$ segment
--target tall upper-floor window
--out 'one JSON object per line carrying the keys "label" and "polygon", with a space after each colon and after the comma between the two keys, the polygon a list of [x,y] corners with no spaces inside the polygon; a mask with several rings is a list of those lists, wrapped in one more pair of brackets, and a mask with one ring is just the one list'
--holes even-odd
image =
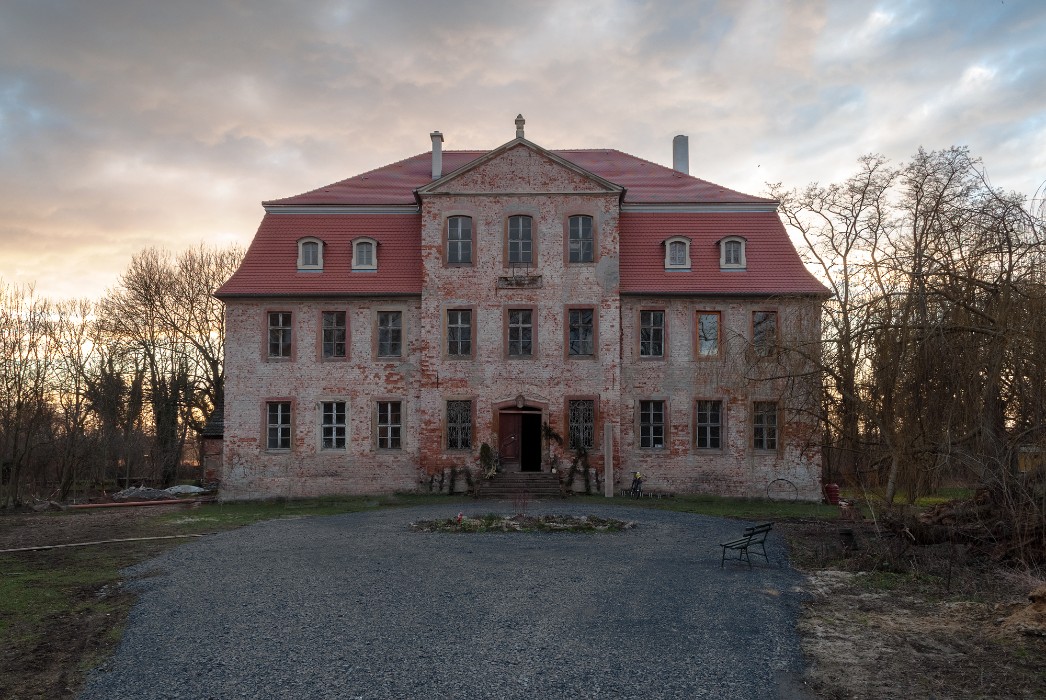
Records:
{"label": "tall upper-floor window", "polygon": [[752,319],[752,341],[756,354],[760,356],[767,356],[773,353],[777,343],[778,326],[777,321],[777,313],[773,311],[754,311]]}
{"label": "tall upper-floor window", "polygon": [[346,341],[347,335],[346,312],[342,311],[323,311],[322,316],[322,354],[325,359],[346,357]]}
{"label": "tall upper-floor window", "polygon": [[742,237],[736,236],[722,239],[720,242],[720,267],[724,269],[745,269],[747,265],[746,258],[746,240]]}
{"label": "tall upper-floor window", "polygon": [[578,215],[569,217],[569,252],[568,259],[570,263],[583,263],[592,262],[594,258],[593,221],[592,216]]}
{"label": "tall upper-floor window", "polygon": [[377,313],[377,357],[398,357],[402,356],[403,330],[402,311],[386,311]]}
{"label": "tall upper-floor window", "polygon": [[451,264],[472,264],[472,218],[465,216],[452,216],[447,219],[447,262]]}
{"label": "tall upper-floor window", "polygon": [[509,356],[518,357],[526,357],[533,355],[533,330],[532,311],[528,309],[510,309],[508,313],[507,348]]}
{"label": "tall upper-floor window", "polygon": [[447,313],[447,354],[454,357],[467,357],[472,355],[472,309],[449,309]]}
{"label": "tall upper-floor window", "polygon": [[701,357],[712,357],[719,354],[720,334],[720,322],[721,316],[720,312],[714,312],[698,311],[697,316],[697,354]]}
{"label": "tall upper-floor window", "polygon": [[377,242],[369,238],[360,238],[353,241],[353,249],[352,270],[377,270],[377,259],[376,254]]}
{"label": "tall upper-floor window", "polygon": [[269,312],[268,317],[268,357],[273,358],[290,358],[292,353],[292,312]]}
{"label": "tall upper-floor window", "polygon": [[568,314],[568,354],[572,356],[590,356],[595,355],[594,309],[569,309]]}
{"label": "tall upper-floor window", "polygon": [[508,237],[507,241],[508,253],[508,261],[510,265],[525,264],[533,264],[534,260],[532,220],[530,216],[519,215],[508,217]]}
{"label": "tall upper-floor window", "polygon": [[298,255],[297,268],[300,270],[322,270],[323,266],[323,251],[322,242],[314,238],[304,238],[298,241]]}
{"label": "tall upper-floor window", "polygon": [[640,311],[640,357],[659,357],[664,355],[665,325],[665,312],[661,310]]}

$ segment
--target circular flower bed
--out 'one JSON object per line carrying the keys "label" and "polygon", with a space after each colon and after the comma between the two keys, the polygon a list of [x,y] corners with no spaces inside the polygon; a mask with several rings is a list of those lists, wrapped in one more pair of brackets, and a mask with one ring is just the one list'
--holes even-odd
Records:
{"label": "circular flower bed", "polygon": [[535,516],[527,515],[504,516],[493,513],[479,516],[466,516],[460,513],[457,517],[435,520],[412,522],[409,529],[419,532],[605,532],[619,532],[635,527],[635,522],[590,516],[546,515]]}

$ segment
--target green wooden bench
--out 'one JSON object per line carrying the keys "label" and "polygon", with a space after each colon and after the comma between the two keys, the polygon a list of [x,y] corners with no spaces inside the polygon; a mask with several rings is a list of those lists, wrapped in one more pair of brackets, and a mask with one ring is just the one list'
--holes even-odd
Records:
{"label": "green wooden bench", "polygon": [[750,549],[758,546],[759,550],[755,552],[756,556],[761,556],[769,563],[765,548],[765,539],[773,526],[772,522],[767,522],[744,529],[742,537],[725,543],[721,543],[722,551],[721,568],[723,568],[728,550],[737,552],[737,561],[746,561],[751,569],[751,562],[749,554]]}

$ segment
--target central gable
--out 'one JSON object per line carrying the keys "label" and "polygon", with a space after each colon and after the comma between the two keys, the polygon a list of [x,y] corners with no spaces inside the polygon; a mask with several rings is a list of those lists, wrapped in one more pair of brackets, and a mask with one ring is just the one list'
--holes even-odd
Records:
{"label": "central gable", "polygon": [[559,156],[523,139],[516,139],[418,190],[418,195],[453,194],[542,194],[546,193],[583,194],[619,193],[624,189]]}

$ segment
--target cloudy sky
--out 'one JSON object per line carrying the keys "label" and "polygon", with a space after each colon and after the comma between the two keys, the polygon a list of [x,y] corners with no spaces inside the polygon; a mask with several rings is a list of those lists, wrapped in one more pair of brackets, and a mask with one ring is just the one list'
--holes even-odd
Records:
{"label": "cloudy sky", "polygon": [[846,177],[862,153],[879,152],[901,162],[918,149],[966,145],[983,160],[993,184],[1032,195],[1046,178],[1046,2],[1032,0],[660,2],[636,0],[416,1],[375,0],[1,0],[0,5],[0,278],[7,283],[35,283],[39,293],[54,297],[99,297],[144,245],[180,250],[203,242],[248,244],[262,215],[260,201],[296,194],[430,149],[429,131],[441,129],[448,149],[492,148],[513,138],[515,114],[525,114],[527,138],[547,148],[612,147],[670,166],[672,135],[689,134],[692,175],[758,195],[769,181],[794,186]]}

